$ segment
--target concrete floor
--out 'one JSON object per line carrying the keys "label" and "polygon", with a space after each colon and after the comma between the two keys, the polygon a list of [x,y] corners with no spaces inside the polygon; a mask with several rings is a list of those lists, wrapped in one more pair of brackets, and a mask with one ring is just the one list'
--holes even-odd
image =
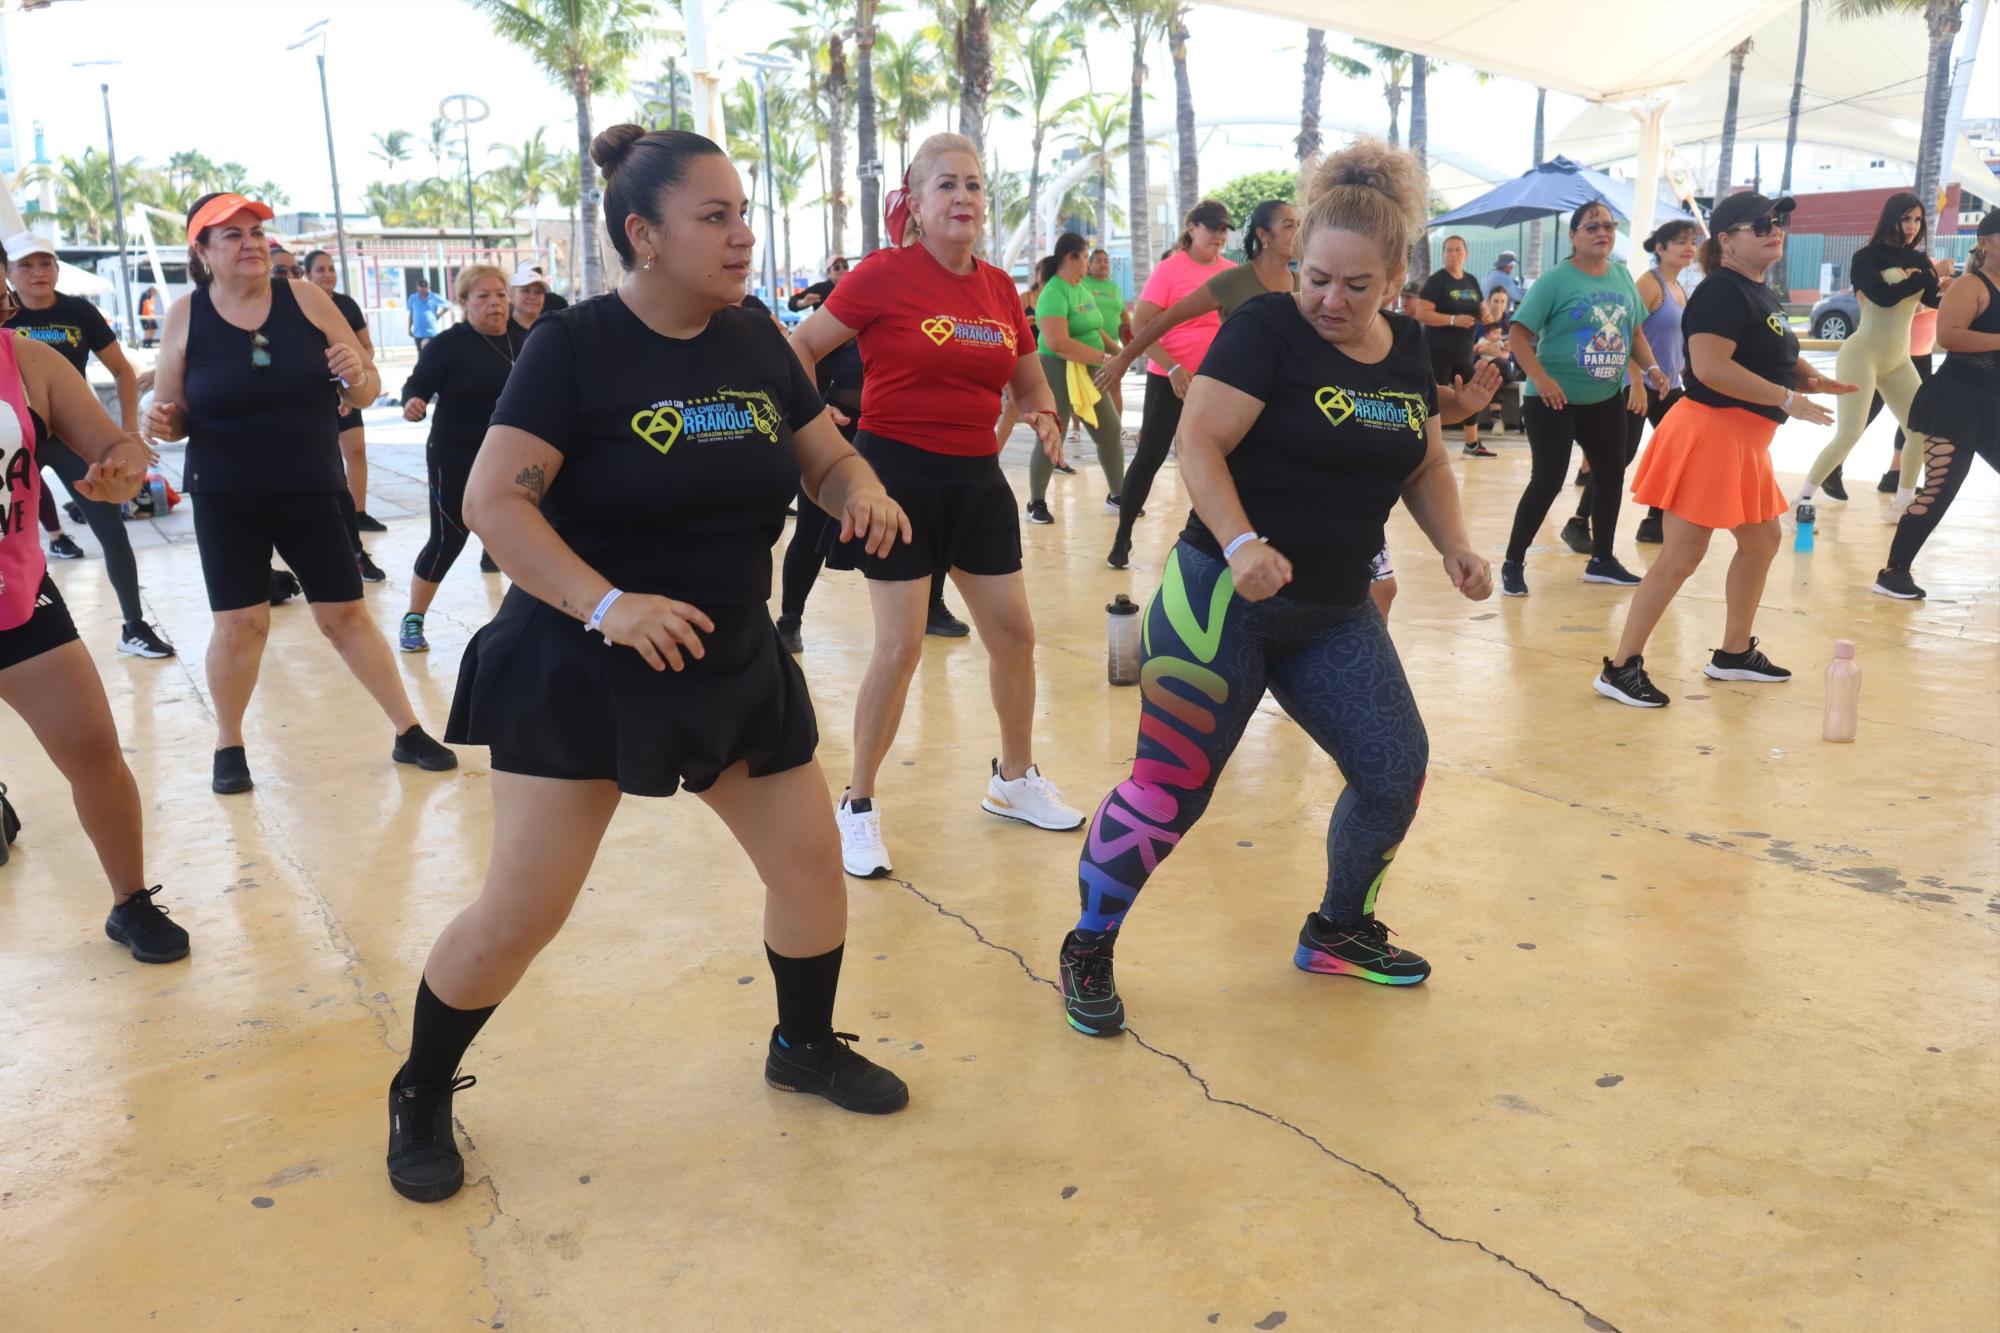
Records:
{"label": "concrete floor", "polygon": [[[1866,592],[1889,538],[1866,486],[1887,455],[1886,419],[1857,449],[1853,504],[1824,507],[1816,553],[1779,556],[1759,632],[1798,678],[1784,688],[1706,682],[1698,668],[1720,631],[1721,559],[1669,611],[1648,660],[1676,703],[1662,714],[1619,708],[1587,688],[1629,594],[1584,584],[1550,524],[1529,564],[1531,600],[1463,603],[1403,514],[1391,526],[1404,591],[1391,624],[1434,740],[1426,805],[1383,898],[1383,916],[1438,969],[1408,993],[1299,974],[1288,961],[1298,920],[1319,895],[1323,828],[1339,786],[1330,763],[1267,701],[1201,827],[1144,896],[1119,954],[1130,1036],[1090,1042],[1065,1028],[1049,978],[1074,909],[1077,839],[999,822],[976,808],[995,739],[977,644],[932,640],[881,792],[900,879],[855,885],[842,1022],[913,1084],[911,1110],[879,1121],[767,1090],[758,1065],[773,1012],[750,867],[698,802],[627,802],[571,923],[473,1048],[459,1114],[471,1185],[443,1206],[406,1204],[383,1179],[383,1088],[405,1045],[417,972],[437,930],[477,890],[491,828],[482,752],[442,778],[389,765],[389,732],[295,604],[280,611],[249,730],[257,792],[225,801],[207,792],[206,611],[187,512],[134,528],[149,602],[184,656],[162,664],[113,656],[116,611],[96,561],[55,567],[105,679],[147,804],[151,872],[195,942],[189,964],[141,967],[102,938],[103,886],[55,776],[12,713],[0,713],[0,770],[29,824],[0,885],[0,1325],[10,1330],[935,1328],[1972,1329],[2000,1323],[2000,1136],[1996,1136],[2000,573],[1995,479],[1982,469],[1919,565],[1931,601],[1902,605]],[[1130,763],[1138,698],[1104,683],[1102,605],[1119,589],[1148,594],[1186,504],[1169,468],[1127,574],[1105,569],[1101,478],[1089,469],[1053,487],[1057,525],[1025,532],[1041,647],[1041,763],[1087,809]],[[421,431],[373,411],[378,618],[392,630],[422,530]],[[837,786],[869,630],[860,582],[833,575],[814,593],[805,654]],[[431,616],[432,654],[401,659],[423,718],[441,728],[463,644],[501,593],[465,559]],[[1495,461],[1457,461],[1475,536],[1496,558],[1528,461],[1512,435]],[[1835,636],[1857,639],[1867,676],[1858,744],[1820,742],[1821,673]],[[1792,425],[1777,449],[1789,485],[1821,435]]]}

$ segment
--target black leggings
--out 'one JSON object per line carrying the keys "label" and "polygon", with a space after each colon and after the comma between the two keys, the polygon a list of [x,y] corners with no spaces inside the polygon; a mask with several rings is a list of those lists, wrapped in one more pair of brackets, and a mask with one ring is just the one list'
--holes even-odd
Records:
{"label": "black leggings", "polygon": [[1970,472],[1974,458],[1983,458],[1990,467],[2000,471],[2000,446],[1990,431],[1982,442],[1968,446],[1937,439],[1928,441],[1922,481],[1911,505],[1898,522],[1887,561],[1889,568],[1908,571],[1924,544],[1941,521]]}
{"label": "black leggings", "polygon": [[1524,399],[1523,420],[1531,452],[1531,477],[1518,504],[1505,557],[1508,562],[1521,562],[1568,476],[1571,444],[1580,445],[1595,481],[1591,517],[1593,556],[1602,559],[1611,557],[1618,513],[1622,502],[1626,462],[1627,400],[1622,390],[1599,402],[1583,405],[1570,402],[1560,409],[1551,409],[1536,395]]}
{"label": "black leggings", "polygon": [[[1645,415],[1626,413],[1626,462],[1628,466],[1636,458],[1644,432],[1648,424],[1657,429],[1667,410],[1684,395],[1680,387],[1671,388],[1663,397],[1648,385],[1646,389],[1648,405]],[[1595,498],[1595,473],[1586,473],[1575,513],[1576,518],[1588,518]],[[1657,506],[1648,509],[1648,518],[1658,518],[1663,513]]]}
{"label": "black leggings", "polygon": [[428,540],[415,560],[414,573],[417,578],[434,583],[440,583],[465,548],[469,535],[462,514],[464,494],[472,463],[470,458],[443,457],[434,444],[426,449],[430,495]]}
{"label": "black leggings", "polygon": [[[38,462],[54,471],[71,493],[102,552],[106,575],[116,594],[124,620],[128,623],[144,621],[144,610],[140,598],[135,559],[126,530],[121,506],[87,499],[75,490],[77,483],[88,474],[88,464],[59,440],[52,437],[43,441],[38,451]],[[44,497],[51,493],[44,487]]]}
{"label": "black leggings", "polygon": [[1145,375],[1145,393],[1142,406],[1142,421],[1133,456],[1125,471],[1115,545],[1129,547],[1133,526],[1149,495],[1153,481],[1171,449],[1183,409],[1183,401],[1173,390],[1170,377],[1149,372]]}

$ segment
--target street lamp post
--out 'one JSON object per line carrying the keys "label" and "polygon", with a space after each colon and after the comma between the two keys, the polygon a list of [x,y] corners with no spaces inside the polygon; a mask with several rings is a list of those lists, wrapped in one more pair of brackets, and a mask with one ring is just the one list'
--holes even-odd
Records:
{"label": "street lamp post", "polygon": [[319,43],[320,49],[315,56],[322,95],[322,104],[328,155],[339,261],[340,283],[344,287],[348,282],[347,249],[335,151],[335,141],[331,124],[330,101],[326,71],[325,42],[327,19],[321,19],[306,28],[299,40],[289,45],[286,50],[296,50],[315,41]]}
{"label": "street lamp post", "polygon": [[[136,346],[138,335],[130,286],[130,276],[126,244],[125,221],[122,205],[122,191],[117,162],[109,97],[109,82],[102,81],[100,87],[105,117],[108,163],[110,174],[114,215],[114,233],[119,252],[120,266],[119,292],[121,305],[121,315],[127,342]],[[122,63],[112,60],[75,62],[75,67],[114,67]]]}
{"label": "street lamp post", "polygon": [[776,57],[752,54],[738,57],[739,61],[754,71],[763,150],[763,160],[765,228],[764,245],[767,286],[771,299],[776,301],[777,287],[775,241],[776,231],[774,211],[775,185],[773,170],[773,156],[766,80],[767,74],[791,70],[789,62]]}
{"label": "street lamp post", "polygon": [[469,134],[469,124],[485,120],[489,114],[488,103],[474,95],[461,93],[448,95],[439,104],[440,117],[460,120],[465,161],[465,184],[469,242],[473,250],[477,250],[477,240],[472,169]]}

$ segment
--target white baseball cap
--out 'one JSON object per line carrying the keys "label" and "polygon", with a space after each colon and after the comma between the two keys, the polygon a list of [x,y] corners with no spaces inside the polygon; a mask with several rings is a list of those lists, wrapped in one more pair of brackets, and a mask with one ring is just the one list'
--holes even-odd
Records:
{"label": "white baseball cap", "polygon": [[548,280],[541,267],[532,261],[523,261],[517,267],[512,276],[509,284],[510,288],[521,288],[540,283],[546,290],[549,286]]}
{"label": "white baseball cap", "polygon": [[56,249],[53,242],[42,234],[30,231],[25,231],[8,237],[2,243],[9,261],[18,261],[30,255],[38,253],[56,257]]}

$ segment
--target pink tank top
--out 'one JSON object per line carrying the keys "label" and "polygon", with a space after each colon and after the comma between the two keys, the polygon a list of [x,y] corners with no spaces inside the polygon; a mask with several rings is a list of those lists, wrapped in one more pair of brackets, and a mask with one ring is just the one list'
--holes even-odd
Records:
{"label": "pink tank top", "polygon": [[0,330],[0,475],[0,632],[17,628],[31,618],[47,563],[37,530],[41,482],[36,459],[36,438],[18,366],[12,330]]}

